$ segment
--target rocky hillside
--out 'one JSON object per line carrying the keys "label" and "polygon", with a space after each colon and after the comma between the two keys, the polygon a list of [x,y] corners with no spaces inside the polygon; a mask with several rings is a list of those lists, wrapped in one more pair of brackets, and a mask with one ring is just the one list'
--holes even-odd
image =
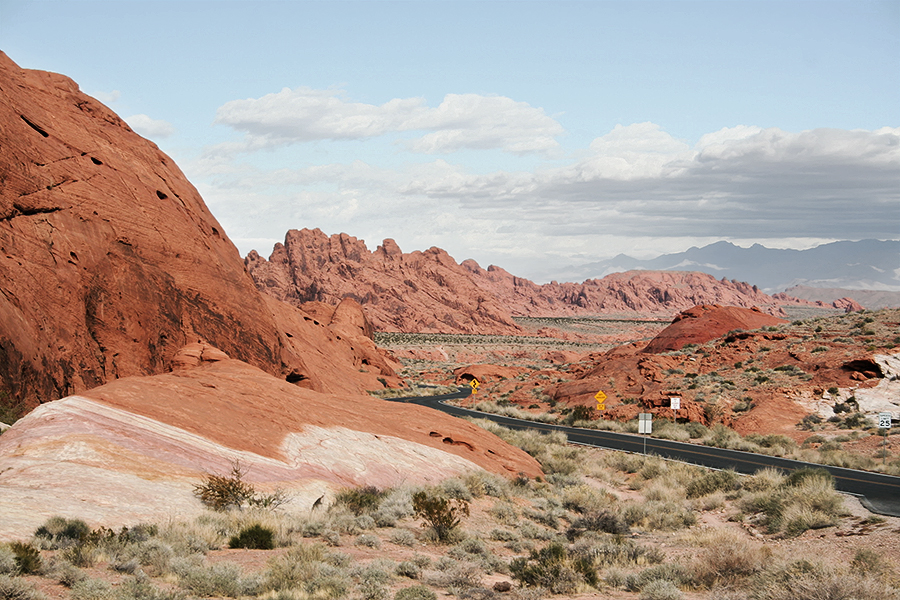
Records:
{"label": "rocky hillside", "polygon": [[494,265],[484,269],[471,259],[459,264],[443,250],[436,248],[404,254],[393,240],[388,239],[372,253],[361,240],[345,234],[328,236],[319,230],[289,230],[284,243],[276,245],[268,261],[253,250],[244,261],[258,288],[274,298],[302,307],[310,301],[333,305],[348,296],[362,303],[368,317],[378,331],[449,333],[522,334],[513,316],[552,317],[634,313],[669,317],[696,304],[714,304],[761,308],[764,312],[783,316],[782,303],[806,303],[795,299],[774,299],[748,283],[717,279],[704,273],[669,271],[634,271],[576,283],[538,284],[515,276]]}
{"label": "rocky hillside", "polygon": [[321,391],[357,391],[382,387],[378,379],[395,382],[393,371],[370,340],[356,342],[288,307],[279,305],[257,291],[237,251],[195,190],[172,160],[102,104],[81,92],[73,80],[58,74],[22,69],[0,52],[0,399],[25,407],[81,392],[117,378],[166,372],[173,354],[187,343],[205,340],[235,357],[272,374]]}

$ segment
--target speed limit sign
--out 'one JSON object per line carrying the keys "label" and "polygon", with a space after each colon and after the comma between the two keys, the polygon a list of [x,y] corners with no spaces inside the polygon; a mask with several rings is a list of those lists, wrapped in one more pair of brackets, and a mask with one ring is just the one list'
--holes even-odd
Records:
{"label": "speed limit sign", "polygon": [[892,413],[888,412],[881,412],[878,416],[878,427],[881,429],[891,429]]}

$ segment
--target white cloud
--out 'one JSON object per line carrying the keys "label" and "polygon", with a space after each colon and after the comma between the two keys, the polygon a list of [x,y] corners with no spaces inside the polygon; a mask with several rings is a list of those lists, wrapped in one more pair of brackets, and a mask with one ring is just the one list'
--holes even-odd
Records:
{"label": "white cloud", "polygon": [[287,88],[280,92],[253,99],[229,101],[217,110],[216,122],[246,133],[245,149],[319,140],[361,139],[408,132],[429,132],[418,138],[406,140],[406,146],[416,152],[432,154],[455,152],[464,149],[500,149],[517,154],[548,151],[559,147],[555,138],[564,132],[562,126],[541,109],[501,96],[487,96],[475,94],[448,94],[437,108],[428,107],[423,98],[394,99],[380,106],[347,101],[340,89],[319,90],[303,87],[292,90]]}
{"label": "white cloud", "polygon": [[[269,169],[238,162],[235,155],[208,156],[191,166],[210,186],[204,193],[231,236],[242,238],[278,238],[289,228],[316,227],[368,239],[372,248],[386,237],[394,237],[405,251],[438,245],[459,260],[472,257],[484,265],[495,263],[522,277],[553,278],[552,269],[624,253],[645,257],[724,239],[757,241],[770,247],[815,245],[810,240],[896,238],[900,223],[900,128],[884,128],[876,131],[812,130],[797,133],[741,126],[710,133],[693,146],[673,137],[651,122],[618,127],[593,141],[580,157],[565,165],[481,174],[465,164],[442,159],[387,168],[376,160],[310,164],[297,168]],[[447,110],[443,125],[454,121]]]}
{"label": "white cloud", "polygon": [[124,118],[125,121],[139,134],[147,138],[165,138],[169,137],[175,133],[175,129],[173,125],[163,120],[156,120],[144,114],[139,114]]}

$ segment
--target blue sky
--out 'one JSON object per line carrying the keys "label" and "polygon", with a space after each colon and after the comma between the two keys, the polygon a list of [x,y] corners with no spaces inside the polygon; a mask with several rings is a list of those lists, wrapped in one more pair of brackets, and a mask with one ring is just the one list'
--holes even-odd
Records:
{"label": "blue sky", "polygon": [[539,281],[591,277],[577,266],[622,253],[644,258],[725,239],[741,245],[804,248],[839,239],[900,239],[900,2],[728,1],[443,2],[439,1],[365,2],[76,0],[27,2],[0,0],[0,48],[22,67],[56,71],[69,76],[171,155],[198,189],[243,255],[252,248],[266,256],[289,228],[317,227],[330,234],[344,232],[365,240],[371,249],[390,236],[407,252],[439,245],[460,261],[469,257]]}

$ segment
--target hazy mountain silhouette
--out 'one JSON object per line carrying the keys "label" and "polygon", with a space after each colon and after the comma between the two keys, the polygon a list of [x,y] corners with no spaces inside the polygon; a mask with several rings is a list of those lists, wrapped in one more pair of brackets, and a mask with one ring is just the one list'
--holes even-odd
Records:
{"label": "hazy mountain silhouette", "polygon": [[653,259],[641,260],[621,254],[611,259],[590,263],[577,268],[583,278],[602,277],[611,273],[637,269],[660,270],[692,270],[752,283],[769,293],[779,292],[796,285],[863,290],[879,290],[900,291],[900,241],[863,240],[834,242],[806,250],[770,249],[758,244],[745,248],[723,241],[699,248],[695,246],[684,252],[663,255]]}

